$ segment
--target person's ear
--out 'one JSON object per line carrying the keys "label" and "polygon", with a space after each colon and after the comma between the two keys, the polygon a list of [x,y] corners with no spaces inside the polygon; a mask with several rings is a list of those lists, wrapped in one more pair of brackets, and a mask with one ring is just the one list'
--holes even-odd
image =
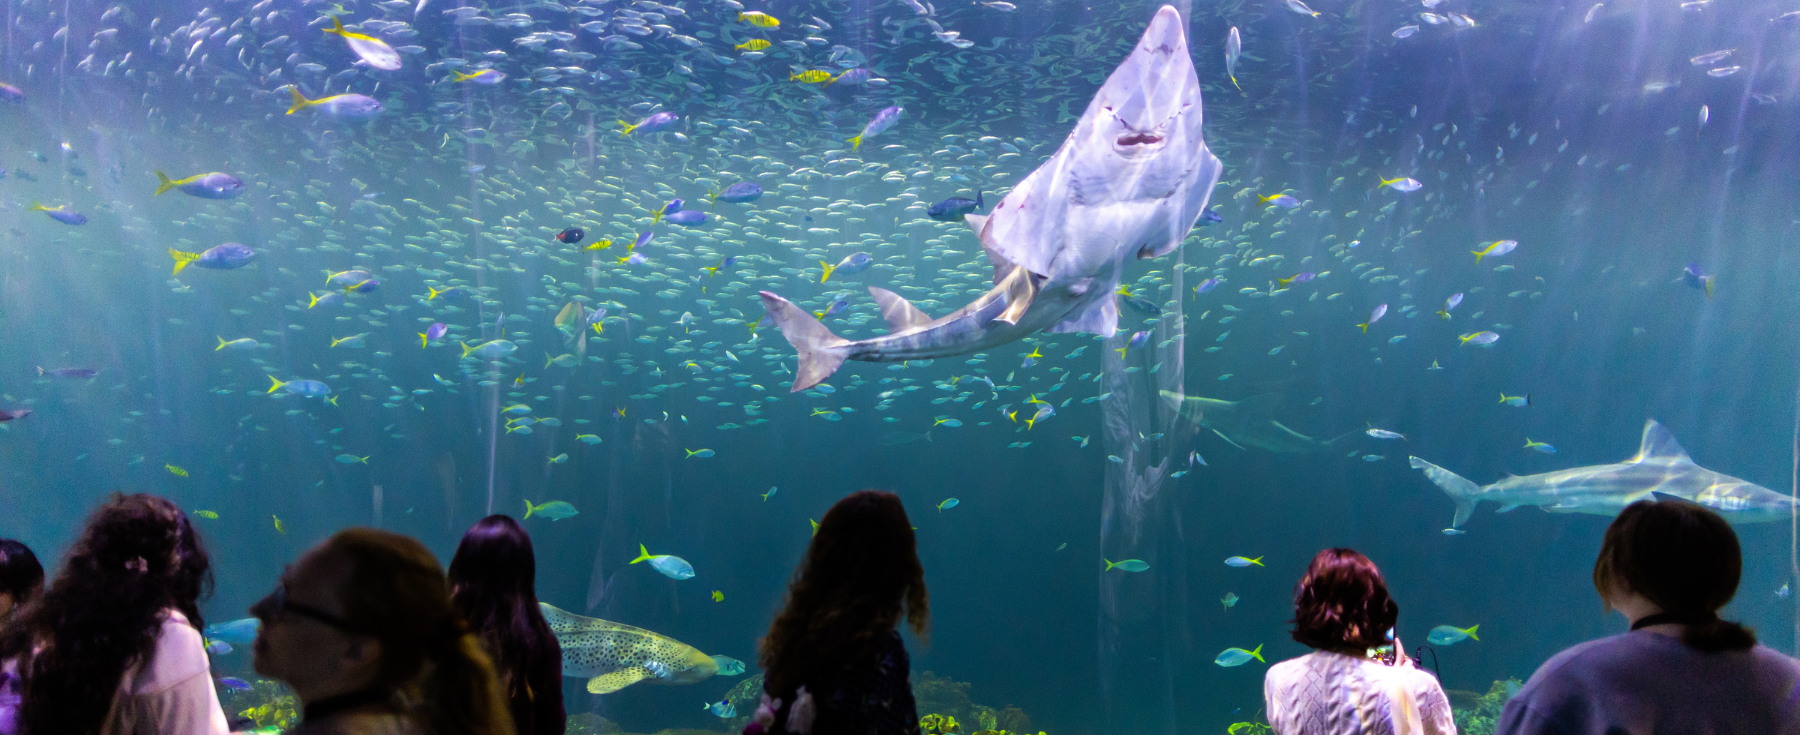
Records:
{"label": "person's ear", "polygon": [[371,669],[377,665],[380,660],[382,651],[381,643],[378,639],[370,637],[355,637],[345,649],[344,656],[348,668],[357,669],[367,668]]}

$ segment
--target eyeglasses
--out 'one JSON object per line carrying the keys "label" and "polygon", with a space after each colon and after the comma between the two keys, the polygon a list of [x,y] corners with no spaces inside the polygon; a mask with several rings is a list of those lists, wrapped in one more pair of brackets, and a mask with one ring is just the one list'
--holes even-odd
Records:
{"label": "eyeglasses", "polygon": [[292,602],[289,598],[285,579],[279,579],[274,590],[267,599],[268,609],[273,619],[290,614],[312,619],[338,629],[348,632],[359,632],[359,626],[341,617],[302,603]]}

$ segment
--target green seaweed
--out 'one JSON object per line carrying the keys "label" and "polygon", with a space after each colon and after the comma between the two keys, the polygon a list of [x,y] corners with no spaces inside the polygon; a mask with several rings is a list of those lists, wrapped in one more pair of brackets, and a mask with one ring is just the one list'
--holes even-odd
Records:
{"label": "green seaweed", "polygon": [[1452,712],[1459,735],[1492,735],[1506,703],[1524,683],[1517,679],[1507,679],[1493,682],[1486,694],[1471,697],[1468,693],[1458,692],[1451,695]]}
{"label": "green seaweed", "polygon": [[278,681],[258,678],[251,681],[251,689],[244,691],[226,689],[222,691],[221,703],[226,712],[236,712],[238,716],[252,720],[257,731],[284,731],[298,725],[300,720],[297,701],[291,690]]}

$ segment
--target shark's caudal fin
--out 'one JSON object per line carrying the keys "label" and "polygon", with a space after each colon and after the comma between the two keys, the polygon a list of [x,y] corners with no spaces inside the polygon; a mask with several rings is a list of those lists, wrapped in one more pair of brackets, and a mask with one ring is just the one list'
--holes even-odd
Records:
{"label": "shark's caudal fin", "polygon": [[1478,501],[1481,490],[1476,484],[1454,473],[1414,456],[1409,458],[1410,467],[1423,470],[1425,475],[1442,489],[1455,502],[1455,513],[1451,527],[1459,527],[1465,523],[1471,515]]}
{"label": "shark's caudal fin", "polygon": [[760,294],[767,314],[781,330],[784,336],[798,351],[799,363],[790,393],[810,388],[834,373],[846,358],[848,341],[835,335],[811,314],[772,292],[762,291]]}
{"label": "shark's caudal fin", "polygon": [[878,287],[869,287],[868,291],[877,304],[885,321],[888,325],[890,333],[902,331],[930,323],[932,319],[914,306],[909,301],[895,293]]}

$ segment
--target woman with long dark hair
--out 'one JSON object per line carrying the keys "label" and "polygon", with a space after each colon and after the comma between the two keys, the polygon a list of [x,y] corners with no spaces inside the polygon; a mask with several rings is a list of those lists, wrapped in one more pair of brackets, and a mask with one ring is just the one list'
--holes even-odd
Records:
{"label": "woman with long dark hair", "polygon": [[826,513],[789,588],[786,603],[761,643],[760,663],[765,675],[763,702],[745,732],[754,735],[818,732],[824,734],[889,735],[918,733],[918,715],[908,679],[910,663],[897,627],[903,616],[918,636],[925,636],[929,626],[928,595],[911,525],[897,495],[863,490],[843,498]]}
{"label": "woman with long dark hair", "polygon": [[453,603],[474,632],[482,638],[508,700],[517,735],[563,735],[566,726],[560,648],[543,615],[535,595],[535,558],[531,538],[519,524],[506,515],[493,515],[479,521],[463,537],[450,564],[448,574]]}
{"label": "woman with long dark hair", "polygon": [[254,646],[256,672],[286,682],[304,707],[302,723],[292,734],[313,735],[513,735],[503,696],[478,636],[470,632],[452,606],[446,577],[433,554],[413,538],[375,529],[355,528],[341,531],[306,553],[282,575],[274,591],[250,609],[263,623]]}
{"label": "woman with long dark hair", "polygon": [[1742,572],[1742,554],[1735,532],[1716,512],[1695,503],[1672,498],[1639,501],[1623,509],[1606,531],[1593,571],[1593,583],[1606,611],[1617,610],[1630,621],[1631,632],[1581,644],[1561,652],[1542,665],[1506,707],[1494,732],[1509,735],[1561,733],[1709,733],[1713,735],[1794,735],[1800,732],[1800,662],[1757,644],[1754,632],[1738,623],[1721,619],[1717,613],[1735,596]]}
{"label": "woman with long dark hair", "polygon": [[[1399,606],[1391,597],[1378,567],[1365,555],[1345,547],[1319,551],[1294,589],[1293,639],[1316,650],[1311,654],[1274,664],[1265,675],[1264,695],[1268,721],[1277,735],[1455,735],[1456,731],[1447,697],[1436,679],[1413,665],[1398,637],[1389,638],[1398,620]],[[1392,659],[1374,656],[1373,651],[1392,645]]]}
{"label": "woman with long dark hair", "polygon": [[210,674],[197,600],[211,585],[209,560],[201,540],[181,509],[168,500],[145,494],[113,494],[87,521],[58,574],[43,593],[20,610],[0,641],[0,657],[15,661],[22,684],[17,729],[26,735],[96,735],[100,733],[223,734],[228,728]]}

